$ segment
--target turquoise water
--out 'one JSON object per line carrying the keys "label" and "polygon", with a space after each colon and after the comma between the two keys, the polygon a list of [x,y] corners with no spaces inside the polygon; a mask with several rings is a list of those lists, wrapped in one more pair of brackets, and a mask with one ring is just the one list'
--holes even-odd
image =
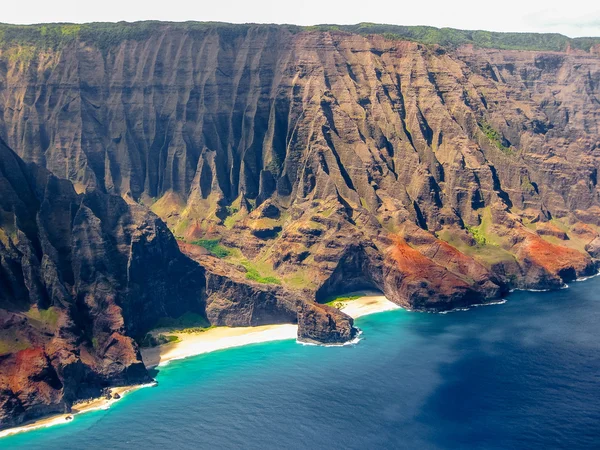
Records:
{"label": "turquoise water", "polygon": [[299,345],[291,340],[226,350],[171,363],[156,376],[160,386],[135,391],[109,409],[78,416],[71,423],[0,439],[1,448],[53,449],[206,448],[298,448],[487,448],[600,448],[600,281],[600,277],[572,284],[570,289],[547,293],[518,292],[511,295],[507,303],[446,314],[413,313],[400,310],[359,318],[356,323],[364,332],[362,342],[352,347],[332,348]]}

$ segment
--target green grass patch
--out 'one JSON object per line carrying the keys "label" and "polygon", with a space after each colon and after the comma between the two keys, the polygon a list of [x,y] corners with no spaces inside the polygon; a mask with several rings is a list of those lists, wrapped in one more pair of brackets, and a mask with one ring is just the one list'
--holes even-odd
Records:
{"label": "green grass patch", "polygon": [[466,226],[467,231],[471,234],[478,245],[483,246],[487,244],[488,244],[488,242],[484,234],[483,230],[482,230],[478,227],[472,227]]}
{"label": "green grass patch", "polygon": [[25,314],[32,322],[36,322],[40,324],[44,327],[52,329],[56,328],[60,314],[59,315],[59,310],[55,307],[51,307],[47,309],[41,309],[33,308],[26,312]]}
{"label": "green grass patch", "polygon": [[333,307],[337,309],[341,309],[345,307],[346,303],[360,298],[364,296],[364,294],[359,294],[355,295],[346,295],[333,297],[327,300],[324,304],[328,306]]}
{"label": "green grass patch", "polygon": [[228,215],[224,221],[224,226],[228,229],[232,229],[235,225],[238,222],[244,218],[245,214],[244,212],[240,211],[240,209],[232,206],[228,206],[227,209]]}
{"label": "green grass patch", "polygon": [[220,239],[200,239],[192,242],[192,244],[200,246],[207,250],[213,255],[219,258],[225,258],[230,255],[230,251],[225,247],[220,244]]}
{"label": "green grass patch", "polygon": [[0,337],[0,355],[3,355],[17,352],[29,348],[31,345],[29,341],[25,338],[21,336],[10,336],[6,333],[3,333]]}
{"label": "green grass patch", "polygon": [[179,330],[175,330],[178,331],[176,332],[189,334],[196,333],[200,333],[205,332],[211,329],[216,328],[214,327],[216,326],[212,325],[211,326],[201,327],[191,327]]}
{"label": "green grass patch", "polygon": [[550,220],[550,224],[551,223],[561,230],[568,234],[569,234],[571,230],[569,226],[569,225],[566,224],[561,221],[563,220],[554,218]]}
{"label": "green grass patch", "polygon": [[315,279],[311,274],[310,271],[305,269],[301,267],[300,269],[290,274],[287,274],[284,279],[284,283],[289,286],[300,289],[305,288],[316,288],[317,286]]}
{"label": "green grass patch", "polygon": [[176,342],[180,339],[176,336],[172,335],[167,335],[159,334],[158,336],[159,340],[164,341],[164,343],[169,343]]}
{"label": "green grass patch", "polygon": [[506,154],[513,154],[512,149],[504,144],[505,141],[502,135],[496,130],[487,122],[484,120],[478,124],[480,129],[489,141],[494,145],[501,151]]}
{"label": "green grass patch", "polygon": [[247,271],[246,274],[246,278],[250,280],[258,282],[264,284],[274,284],[281,285],[281,280],[273,276],[262,276],[258,269],[252,265],[249,261],[241,261],[241,263]]}
{"label": "green grass patch", "polygon": [[[469,245],[457,236],[447,230],[444,230],[437,233],[438,238],[446,242],[464,254],[472,257],[482,263],[485,267],[489,268],[498,263],[506,262],[506,263],[515,261],[515,256],[503,249],[499,246],[491,242],[490,237],[485,235],[486,243],[485,245],[478,244],[474,246]],[[479,231],[484,231],[480,229]]]}
{"label": "green grass patch", "polygon": [[322,211],[321,214],[323,217],[328,218],[332,215],[335,210],[335,208],[331,207]]}
{"label": "green grass patch", "polygon": [[169,343],[178,342],[179,340],[178,336],[172,335],[158,334],[157,336],[147,333],[144,337],[138,344],[142,347],[154,347]]}

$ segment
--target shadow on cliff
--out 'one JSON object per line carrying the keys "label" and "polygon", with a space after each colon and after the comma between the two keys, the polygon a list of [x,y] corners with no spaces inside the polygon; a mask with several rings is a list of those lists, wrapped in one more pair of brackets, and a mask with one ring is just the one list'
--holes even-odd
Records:
{"label": "shadow on cliff", "polygon": [[320,303],[324,303],[333,297],[363,290],[369,290],[383,292],[382,269],[382,264],[381,256],[373,246],[366,246],[363,244],[354,244],[348,246],[339,260],[335,269],[330,276],[315,293],[315,300]]}

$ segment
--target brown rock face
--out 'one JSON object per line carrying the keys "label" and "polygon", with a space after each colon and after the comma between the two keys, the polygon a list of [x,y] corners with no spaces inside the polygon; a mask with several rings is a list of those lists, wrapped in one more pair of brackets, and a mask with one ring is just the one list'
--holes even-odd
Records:
{"label": "brown rock face", "polygon": [[586,251],[596,259],[600,259],[600,238],[595,238],[594,240],[589,243],[586,247]]}
{"label": "brown rock face", "polygon": [[590,260],[590,258],[585,256],[576,250],[555,245],[533,235],[526,237],[522,244],[518,245],[519,249],[517,255],[524,265],[529,264],[536,269],[528,271],[527,275],[532,280],[528,283],[539,288],[558,287],[566,281],[571,281],[579,277],[594,274],[595,266]]}
{"label": "brown rock face", "polygon": [[202,268],[179,252],[176,241],[161,220],[138,205],[129,206],[122,198],[91,190],[79,196],[68,181],[58,179],[43,169],[26,165],[0,141],[0,364],[0,429],[50,412],[67,411],[75,400],[98,395],[103,386],[138,383],[149,379],[134,339],[154,325],[158,319],[165,316],[178,317],[188,310],[204,314],[204,277]]}
{"label": "brown rock face", "polygon": [[229,326],[255,326],[279,323],[296,323],[298,307],[304,300],[294,292],[290,292],[280,286],[262,284],[248,280],[241,268],[202,253],[197,252],[198,247],[190,244],[180,243],[182,251],[202,265],[205,270],[206,284],[206,314],[211,324]]}
{"label": "brown rock face", "polygon": [[66,412],[70,407],[65,400],[63,394],[64,387],[48,356],[42,348],[29,348],[7,356],[3,357],[0,374],[0,408],[3,425],[22,422],[24,418],[40,416],[52,413]]}
{"label": "brown rock face", "polygon": [[[513,231],[537,222],[560,221],[560,228],[539,227],[539,234],[550,243],[582,253],[585,267],[592,265],[583,240],[566,239],[576,221],[599,227],[600,205],[598,185],[600,57],[583,51],[557,52],[506,51],[468,47],[449,49],[338,32],[290,32],[287,27],[207,26],[190,31],[160,23],[142,36],[109,44],[75,38],[59,52],[41,52],[24,62],[15,49],[6,49],[0,57],[0,134],[25,160],[37,162],[81,188],[88,185],[148,205],[183,239],[220,238],[228,247],[237,247],[248,260],[267,264],[286,285],[318,296],[337,291],[345,269],[352,271],[352,286],[377,287],[411,307],[432,307],[468,297],[477,301],[499,295],[511,286],[535,287],[546,277],[559,280],[562,268],[524,257]],[[476,296],[411,296],[382,265],[392,234],[402,233],[409,223],[429,232],[430,244],[406,242],[436,264],[443,266]],[[437,284],[423,271],[424,283]],[[490,229],[498,239],[484,235]]]}
{"label": "brown rock face", "polygon": [[557,238],[561,240],[567,240],[569,239],[568,235],[565,231],[560,229],[556,226],[550,223],[538,223],[536,228],[536,232],[541,236],[552,236]]}

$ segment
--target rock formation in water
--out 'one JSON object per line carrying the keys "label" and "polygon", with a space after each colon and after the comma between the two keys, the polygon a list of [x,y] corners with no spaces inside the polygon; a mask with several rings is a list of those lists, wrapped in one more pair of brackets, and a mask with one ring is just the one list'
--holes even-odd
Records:
{"label": "rock formation in water", "polygon": [[[594,273],[600,257],[600,192],[597,181],[600,164],[600,47],[596,41],[569,40],[555,35],[491,35],[492,40],[464,31],[455,46],[408,42],[390,34],[355,34],[321,27],[315,30],[278,26],[147,23],[0,27],[0,136],[23,160],[50,170],[27,166],[2,146],[0,198],[0,333],[1,423],[68,408],[70,402],[103,385],[144,380],[147,376],[132,338],[149,329],[158,318],[195,310],[214,324],[237,326],[299,321],[299,339],[338,342],[354,337],[353,321],[342,313],[313,303],[343,292],[366,288],[382,290],[390,300],[409,308],[445,310],[496,299],[512,288],[555,288],[572,279]],[[526,47],[531,50],[498,50],[493,47]],[[415,41],[421,35],[401,29]]]}

